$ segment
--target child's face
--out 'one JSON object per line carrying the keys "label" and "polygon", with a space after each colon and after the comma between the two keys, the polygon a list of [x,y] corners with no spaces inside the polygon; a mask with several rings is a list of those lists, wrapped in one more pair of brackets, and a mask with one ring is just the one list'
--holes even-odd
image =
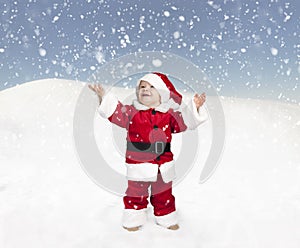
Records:
{"label": "child's face", "polygon": [[148,107],[156,107],[160,105],[161,101],[159,92],[149,83],[145,81],[141,81],[138,90],[138,101],[142,104]]}

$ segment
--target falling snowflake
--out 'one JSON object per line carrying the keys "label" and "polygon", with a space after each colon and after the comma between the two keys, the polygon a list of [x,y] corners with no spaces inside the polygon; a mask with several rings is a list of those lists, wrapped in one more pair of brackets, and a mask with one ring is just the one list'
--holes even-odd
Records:
{"label": "falling snowflake", "polygon": [[174,32],[173,35],[174,39],[179,39],[180,37],[180,32],[178,31]]}
{"label": "falling snowflake", "polygon": [[162,65],[162,61],[159,59],[154,59],[152,62],[152,64],[156,67],[161,67]]}
{"label": "falling snowflake", "polygon": [[169,17],[170,16],[170,12],[168,11],[164,11],[164,16]]}
{"label": "falling snowflake", "polygon": [[46,49],[42,48],[40,48],[39,51],[40,56],[44,57],[44,55],[45,57],[47,53]]}
{"label": "falling snowflake", "polygon": [[179,16],[179,20],[183,22],[185,21],[185,17],[183,16]]}
{"label": "falling snowflake", "polygon": [[275,56],[278,54],[278,49],[277,49],[273,47],[271,49],[271,53],[274,57]]}
{"label": "falling snowflake", "polygon": [[54,16],[53,21],[52,19],[52,23],[54,23],[58,21],[59,20],[59,16]]}

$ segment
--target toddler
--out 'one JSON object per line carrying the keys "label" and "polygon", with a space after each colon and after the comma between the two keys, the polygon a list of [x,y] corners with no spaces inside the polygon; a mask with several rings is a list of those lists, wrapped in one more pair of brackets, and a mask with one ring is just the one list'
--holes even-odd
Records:
{"label": "toddler", "polygon": [[132,105],[124,105],[114,96],[105,93],[101,85],[89,85],[90,89],[94,91],[98,96],[100,101],[99,112],[102,117],[106,118],[113,123],[127,129],[127,140],[126,159],[128,186],[123,201],[125,206],[122,223],[123,227],[129,231],[136,231],[140,229],[147,220],[147,209],[149,193],[150,193],[150,201],[154,209],[156,223],[171,230],[176,230],[179,228],[175,205],[175,198],[172,193],[172,182],[175,178],[175,169],[171,147],[172,133],[177,133],[182,132],[188,129],[194,129],[207,119],[207,115],[203,106],[206,99],[205,92],[200,95],[195,94],[193,99],[185,106],[179,110],[182,101],[182,97],[165,74],[155,72],[144,75],[137,83],[136,93],[137,99],[133,101]]}

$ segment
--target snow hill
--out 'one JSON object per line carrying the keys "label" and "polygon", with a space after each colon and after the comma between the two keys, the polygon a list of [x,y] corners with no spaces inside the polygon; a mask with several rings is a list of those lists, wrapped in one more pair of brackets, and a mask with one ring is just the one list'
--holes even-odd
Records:
{"label": "snow hill", "polygon": [[[75,105],[84,83],[54,79],[47,79],[28,83],[0,92],[0,248],[38,247],[88,248],[99,247],[103,248],[120,247],[207,247],[280,248],[300,248],[300,107],[281,102],[221,97],[226,119],[226,143],[222,159],[218,168],[213,176],[203,184],[198,183],[209,141],[209,122],[199,129],[199,141],[204,148],[191,172],[174,188],[181,227],[178,231],[171,231],[155,225],[150,206],[148,222],[141,231],[130,233],[122,229],[120,223],[123,207],[121,198],[104,190],[91,181],[79,164],[73,143],[73,118]],[[105,125],[103,119],[96,117],[95,121],[100,125]]]}

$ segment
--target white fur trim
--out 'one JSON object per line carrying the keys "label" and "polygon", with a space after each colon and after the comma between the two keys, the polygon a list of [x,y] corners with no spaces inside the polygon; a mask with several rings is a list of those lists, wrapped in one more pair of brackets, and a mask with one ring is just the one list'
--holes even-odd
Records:
{"label": "white fur trim", "polygon": [[165,83],[161,78],[161,77],[156,74],[152,73],[150,73],[145,75],[140,79],[139,80],[137,85],[138,87],[141,81],[146,81],[155,87],[159,93],[161,97],[161,101],[163,102],[167,102],[170,97],[170,92]]}
{"label": "white fur trim", "polygon": [[[148,163],[132,164],[126,163],[127,171],[127,179],[129,180],[136,181],[140,181],[155,182],[157,179],[158,169],[158,165],[156,164]],[[167,183],[175,179],[176,178],[176,174],[174,161],[170,161],[160,165],[159,169],[161,173],[163,181]]]}
{"label": "white fur trim", "polygon": [[167,228],[173,225],[178,224],[178,221],[177,212],[175,211],[163,216],[155,216],[155,219],[157,224]]}
{"label": "white fur trim", "polygon": [[[172,108],[172,109],[176,110],[179,109],[180,105],[175,102],[171,97],[167,102],[162,103],[154,109],[160,112],[164,113],[168,112],[168,110]],[[133,100],[133,106],[138,110],[147,110],[151,108],[142,104],[138,101],[137,100]]]}
{"label": "white fur trim", "polygon": [[196,106],[193,100],[190,100],[187,105],[183,107],[181,111],[183,119],[187,127],[191,130],[197,128],[197,127],[208,119],[208,115],[206,111],[204,106],[201,106],[198,112]]}
{"label": "white fur trim", "polygon": [[109,118],[114,112],[115,111],[118,104],[118,98],[111,94],[106,94],[108,95],[103,96],[100,106],[98,107],[98,111],[101,116],[105,118]]}
{"label": "white fur trim", "polygon": [[146,181],[153,182],[157,180],[158,169],[158,165],[156,164],[149,163],[131,164],[126,163],[127,171],[127,178],[128,180],[139,181]]}
{"label": "white fur trim", "polygon": [[169,161],[171,162],[167,162],[159,166],[161,167],[159,167],[162,177],[163,181],[166,183],[167,183],[174,180],[176,178],[176,174],[174,161]]}
{"label": "white fur trim", "polygon": [[137,100],[135,100],[137,99],[133,100],[132,105],[138,110],[147,110],[151,108],[144,105]]}
{"label": "white fur trim", "polygon": [[122,221],[122,225],[125,227],[129,228],[141,226],[146,223],[147,219],[147,210],[146,208],[144,209],[137,210],[133,209],[124,209],[123,214]]}
{"label": "white fur trim", "polygon": [[146,81],[152,85],[157,89],[166,90],[164,91],[169,91],[165,83],[161,78],[161,77],[156,74],[152,73],[151,73],[144,75],[138,82],[138,87],[141,81]]}

